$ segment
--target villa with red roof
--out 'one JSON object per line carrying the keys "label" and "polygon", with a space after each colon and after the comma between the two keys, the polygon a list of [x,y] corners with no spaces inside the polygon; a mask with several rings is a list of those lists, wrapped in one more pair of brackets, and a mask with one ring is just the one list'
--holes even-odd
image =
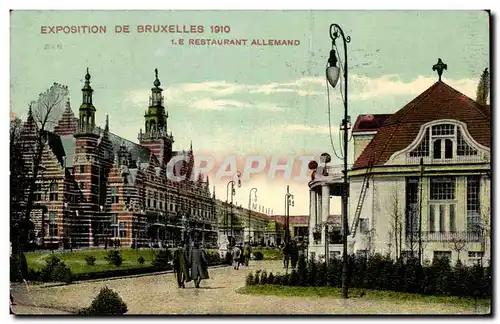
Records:
{"label": "villa with red roof", "polygon": [[[348,221],[349,225],[348,252],[368,255],[373,253],[390,254],[392,258],[413,256],[418,257],[420,249],[423,261],[447,256],[452,262],[459,260],[470,263],[490,259],[490,242],[491,230],[490,221],[491,141],[491,109],[489,105],[482,105],[449,86],[439,77],[438,81],[399,110],[393,114],[359,115],[352,129],[354,148],[354,164],[348,174],[349,183]],[[329,195],[341,195],[342,174],[328,167],[321,172],[315,171],[309,184],[311,195],[311,209],[310,228],[316,228],[317,246],[309,250],[318,255],[324,251],[324,218],[329,212]],[[341,245],[335,243],[328,251],[341,251]]]}

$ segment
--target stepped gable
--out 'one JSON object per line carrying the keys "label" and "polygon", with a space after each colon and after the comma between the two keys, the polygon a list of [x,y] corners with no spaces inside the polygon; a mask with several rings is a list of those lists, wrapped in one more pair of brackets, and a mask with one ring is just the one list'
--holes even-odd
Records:
{"label": "stepped gable", "polygon": [[68,98],[65,109],[62,114],[58,121],[57,125],[54,126],[54,133],[55,133],[61,136],[69,135],[73,135],[76,131],[78,122],[78,120],[75,116],[71,108],[69,98]]}
{"label": "stepped gable", "polygon": [[396,152],[403,149],[412,143],[419,132],[422,125],[428,122],[439,119],[454,119],[465,123],[470,134],[479,143],[487,147],[491,147],[491,111],[489,107],[481,105],[441,81],[437,81],[429,88],[398,111],[390,116],[354,163],[353,170],[368,167],[373,157],[373,165],[383,165]]}

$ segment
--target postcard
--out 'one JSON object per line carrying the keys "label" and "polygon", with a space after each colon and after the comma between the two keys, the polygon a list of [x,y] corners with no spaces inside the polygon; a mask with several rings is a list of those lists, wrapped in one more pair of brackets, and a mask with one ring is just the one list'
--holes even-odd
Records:
{"label": "postcard", "polygon": [[183,11],[177,10],[85,11],[13,10],[10,15],[10,310],[15,315],[297,315],[490,314],[492,293],[491,242],[491,183],[492,123],[490,100],[490,13],[486,11]]}

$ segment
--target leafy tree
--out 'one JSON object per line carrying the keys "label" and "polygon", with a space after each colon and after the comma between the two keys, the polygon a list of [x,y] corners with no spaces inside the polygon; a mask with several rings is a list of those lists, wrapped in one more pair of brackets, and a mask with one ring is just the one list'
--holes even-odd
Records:
{"label": "leafy tree", "polygon": [[[38,99],[30,103],[28,116],[27,125],[32,127],[22,131],[19,137],[19,141],[21,145],[20,149],[14,146],[14,159],[22,159],[25,157],[23,168],[25,174],[23,178],[26,198],[26,203],[23,209],[23,219],[18,229],[19,239],[13,241],[13,252],[18,251],[20,243],[25,244],[28,238],[30,215],[34,205],[34,194],[36,187],[36,182],[40,174],[41,169],[41,165],[44,149],[47,144],[48,131],[52,130],[64,107],[64,103],[68,97],[69,91],[67,86],[55,83],[48,89],[39,95]],[[16,135],[11,134],[11,141]]]}
{"label": "leafy tree", "polygon": [[490,88],[490,76],[487,67],[483,72],[480,78],[477,89],[476,96],[476,102],[482,105],[486,105],[489,96]]}

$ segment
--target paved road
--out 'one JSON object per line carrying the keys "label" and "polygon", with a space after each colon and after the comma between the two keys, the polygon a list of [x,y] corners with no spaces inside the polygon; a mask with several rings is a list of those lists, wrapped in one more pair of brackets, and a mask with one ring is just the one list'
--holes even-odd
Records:
{"label": "paved road", "polygon": [[397,314],[467,314],[476,313],[475,309],[466,309],[457,306],[441,304],[430,304],[401,301],[396,304],[385,301],[378,301],[356,298],[346,300],[331,298],[297,297],[257,296],[240,294],[235,291],[244,285],[246,275],[250,270],[265,269],[274,273],[283,272],[278,261],[258,261],[252,263],[249,268],[235,270],[230,267],[219,268],[210,270],[211,279],[202,281],[200,289],[194,288],[192,282],[188,284],[186,289],[178,289],[172,273],[139,277],[77,283],[70,285],[48,287],[29,285],[15,285],[12,290],[17,303],[24,306],[14,306],[14,311],[19,314],[33,313],[42,314],[58,314],[65,312],[74,312],[80,308],[88,306],[104,285],[118,292],[129,308],[128,314]]}

